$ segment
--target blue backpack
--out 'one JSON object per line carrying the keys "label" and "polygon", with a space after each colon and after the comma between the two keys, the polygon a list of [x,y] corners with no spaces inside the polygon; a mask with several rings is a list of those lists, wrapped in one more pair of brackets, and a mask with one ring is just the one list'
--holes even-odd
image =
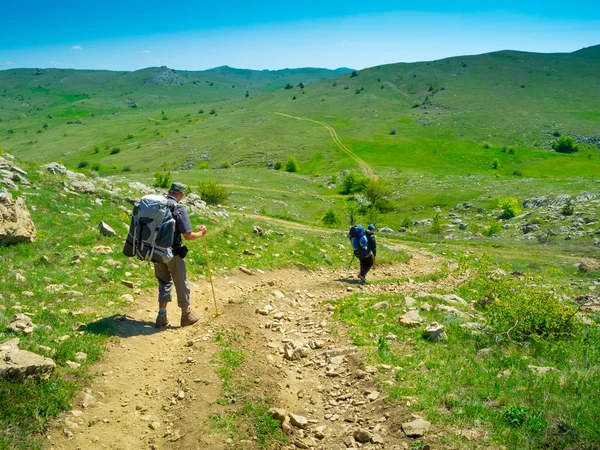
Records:
{"label": "blue backpack", "polygon": [[360,225],[355,225],[350,228],[348,235],[348,237],[351,243],[355,256],[359,258],[364,258],[368,257],[371,253],[368,245],[368,241],[365,229]]}

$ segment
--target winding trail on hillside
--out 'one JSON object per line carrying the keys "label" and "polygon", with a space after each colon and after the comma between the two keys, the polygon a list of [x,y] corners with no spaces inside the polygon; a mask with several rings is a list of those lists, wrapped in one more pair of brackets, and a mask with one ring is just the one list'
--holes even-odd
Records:
{"label": "winding trail on hillside", "polygon": [[[102,361],[91,371],[95,373],[88,388],[76,397],[72,409],[55,420],[46,436],[48,448],[53,450],[100,449],[128,450],[133,449],[167,450],[188,448],[254,450],[260,447],[251,436],[229,439],[212,426],[216,417],[234,413],[243,406],[224,402],[222,373],[218,362],[223,348],[216,336],[236,336],[236,348],[243,350],[244,362],[236,371],[239,382],[246,383],[241,398],[271,397],[276,406],[307,417],[312,421],[306,431],[315,429],[317,423],[325,425],[317,448],[336,449],[348,434],[348,420],[360,415],[361,424],[379,424],[383,415],[389,416],[388,422],[381,426],[386,445],[367,448],[407,448],[404,443],[410,442],[400,430],[400,422],[411,418],[401,402],[394,403],[393,415],[385,395],[370,401],[365,399],[365,392],[382,391],[375,377],[368,375],[347,384],[341,401],[340,384],[366,362],[365,348],[350,346],[344,325],[333,321],[327,301],[346,297],[355,293],[366,295],[403,294],[438,289],[453,290],[458,280],[449,278],[419,283],[414,281],[358,285],[354,280],[354,269],[323,269],[315,271],[292,269],[247,273],[234,269],[230,275],[214,278],[222,316],[212,318],[212,297],[209,283],[203,279],[191,280],[192,305],[201,315],[201,322],[192,327],[178,327],[177,306],[171,305],[168,312],[171,324],[167,329],[157,330],[153,327],[156,311],[156,292],[140,294],[126,315],[100,319],[115,324],[117,337],[113,339]],[[370,278],[378,281],[405,279],[434,273],[443,261],[437,256],[415,251],[409,263],[378,266]],[[304,360],[284,359],[281,349],[287,341],[319,342]],[[290,445],[274,447],[282,449],[313,448],[314,437],[291,430]],[[344,405],[348,400],[355,403],[344,420],[331,419],[331,404]],[[326,361],[340,353],[344,362],[338,362],[339,377],[332,377]],[[269,304],[274,311],[265,315],[256,312]]]}
{"label": "winding trail on hillside", "polygon": [[347,148],[339,138],[334,128],[324,122],[302,117],[299,117],[283,113],[278,112],[274,112],[274,114],[281,116],[298,120],[312,122],[320,125],[326,128],[329,132],[334,142],[337,146],[360,166],[365,176],[371,178],[376,179],[378,178],[375,174],[372,167],[349,149]]}

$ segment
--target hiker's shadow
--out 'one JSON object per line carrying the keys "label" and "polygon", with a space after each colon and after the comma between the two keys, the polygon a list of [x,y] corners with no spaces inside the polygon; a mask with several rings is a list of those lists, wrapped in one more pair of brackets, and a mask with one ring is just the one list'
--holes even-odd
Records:
{"label": "hiker's shadow", "polygon": [[126,315],[115,315],[103,318],[88,324],[83,331],[88,333],[125,338],[142,335],[152,335],[160,332],[165,329],[157,329],[154,322],[139,320]]}
{"label": "hiker's shadow", "polygon": [[334,281],[348,284],[355,285],[364,284],[359,280],[351,278],[337,278],[339,279],[335,279]]}

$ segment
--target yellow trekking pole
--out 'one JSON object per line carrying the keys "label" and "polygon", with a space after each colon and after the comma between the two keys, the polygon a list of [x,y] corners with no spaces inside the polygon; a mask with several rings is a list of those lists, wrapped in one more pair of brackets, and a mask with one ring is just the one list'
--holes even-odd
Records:
{"label": "yellow trekking pole", "polygon": [[203,236],[204,247],[206,256],[206,262],[213,295],[215,309],[215,313],[212,318],[217,318],[220,314],[218,310],[216,296],[209,262],[209,257],[207,245],[206,236]]}

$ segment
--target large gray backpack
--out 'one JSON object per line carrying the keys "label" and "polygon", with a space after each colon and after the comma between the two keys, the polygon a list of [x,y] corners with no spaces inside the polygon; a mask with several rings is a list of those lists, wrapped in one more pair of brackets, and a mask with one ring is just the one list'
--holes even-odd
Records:
{"label": "large gray backpack", "polygon": [[173,211],[176,205],[173,201],[159,195],[150,194],[143,197],[134,207],[128,235],[123,250],[124,255],[131,257],[135,256],[142,260],[163,263],[169,262],[174,257],[172,248],[175,235],[175,221],[173,217]]}

